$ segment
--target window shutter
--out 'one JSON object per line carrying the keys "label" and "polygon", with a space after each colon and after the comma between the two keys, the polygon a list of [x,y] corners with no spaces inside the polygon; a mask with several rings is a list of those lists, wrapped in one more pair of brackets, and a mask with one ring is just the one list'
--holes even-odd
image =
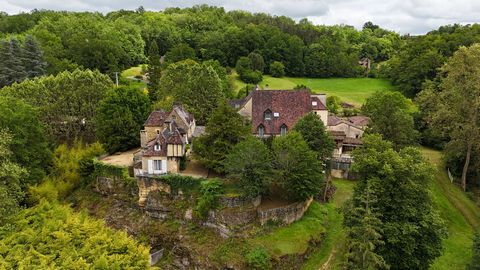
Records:
{"label": "window shutter", "polygon": [[154,163],[153,165],[153,160],[148,160],[147,166],[148,172],[148,174],[153,174],[153,167]]}
{"label": "window shutter", "polygon": [[162,171],[163,173],[167,173],[167,160],[162,160]]}

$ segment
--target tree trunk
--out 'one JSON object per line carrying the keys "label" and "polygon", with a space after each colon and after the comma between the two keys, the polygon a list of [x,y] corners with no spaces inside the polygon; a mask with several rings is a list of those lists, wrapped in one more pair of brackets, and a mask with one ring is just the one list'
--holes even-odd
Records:
{"label": "tree trunk", "polygon": [[463,168],[461,181],[461,185],[464,192],[466,191],[467,175],[467,173],[471,157],[472,146],[473,142],[470,140],[468,140],[467,146],[467,150],[465,163]]}

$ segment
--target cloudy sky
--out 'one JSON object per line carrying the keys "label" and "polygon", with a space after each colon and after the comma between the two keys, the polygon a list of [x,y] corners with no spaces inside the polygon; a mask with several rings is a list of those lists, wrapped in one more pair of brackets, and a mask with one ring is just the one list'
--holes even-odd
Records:
{"label": "cloudy sky", "polygon": [[120,9],[134,9],[141,5],[148,10],[161,10],[166,7],[186,7],[198,4],[206,4],[224,7],[227,10],[240,9],[255,12],[264,12],[276,15],[285,15],[296,19],[307,18],[316,24],[348,24],[359,28],[367,21],[371,21],[381,26],[401,33],[422,34],[446,24],[457,23],[462,24],[480,22],[480,0],[474,0],[345,0],[206,0],[200,1],[192,0],[80,0],[0,0],[0,10],[13,14],[24,11],[29,11],[35,8],[40,9],[66,10],[77,11],[94,11],[107,12]]}

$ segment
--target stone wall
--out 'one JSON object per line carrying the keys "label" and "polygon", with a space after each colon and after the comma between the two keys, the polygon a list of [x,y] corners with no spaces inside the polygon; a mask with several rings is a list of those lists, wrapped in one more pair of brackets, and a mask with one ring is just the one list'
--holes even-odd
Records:
{"label": "stone wall", "polygon": [[262,210],[264,209],[257,209],[258,214],[258,218],[262,226],[269,221],[280,222],[284,224],[289,224],[294,222],[300,219],[308,208],[313,200],[313,197],[303,202],[295,203],[285,206],[276,208],[268,209]]}
{"label": "stone wall", "polygon": [[148,196],[150,192],[155,191],[160,191],[164,192],[168,194],[171,194],[171,189],[169,185],[158,180],[152,178],[146,177],[137,177],[138,192],[139,198],[139,203],[138,201],[139,206],[144,207]]}
{"label": "stone wall", "polygon": [[220,205],[224,207],[234,208],[235,207],[251,207],[249,206],[257,207],[260,205],[261,201],[261,197],[259,194],[259,196],[253,199],[240,196],[222,196],[219,200]]}

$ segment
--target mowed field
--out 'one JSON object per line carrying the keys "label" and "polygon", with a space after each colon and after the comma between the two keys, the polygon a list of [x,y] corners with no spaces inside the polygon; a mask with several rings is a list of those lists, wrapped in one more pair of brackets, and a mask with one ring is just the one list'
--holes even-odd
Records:
{"label": "mowed field", "polygon": [[[263,80],[260,84],[261,89],[279,89],[283,90],[288,89],[292,89],[298,85],[305,85],[315,93],[323,93],[329,95],[336,95],[342,100],[353,104],[359,107],[362,105],[365,99],[377,91],[382,91],[393,90],[395,89],[389,81],[384,79],[370,78],[330,78],[326,79],[318,78],[295,78],[291,77],[275,78],[264,74]],[[238,92],[243,86],[244,88],[246,84],[238,79],[237,75],[235,73],[230,76],[234,77],[234,81],[235,91]]]}

